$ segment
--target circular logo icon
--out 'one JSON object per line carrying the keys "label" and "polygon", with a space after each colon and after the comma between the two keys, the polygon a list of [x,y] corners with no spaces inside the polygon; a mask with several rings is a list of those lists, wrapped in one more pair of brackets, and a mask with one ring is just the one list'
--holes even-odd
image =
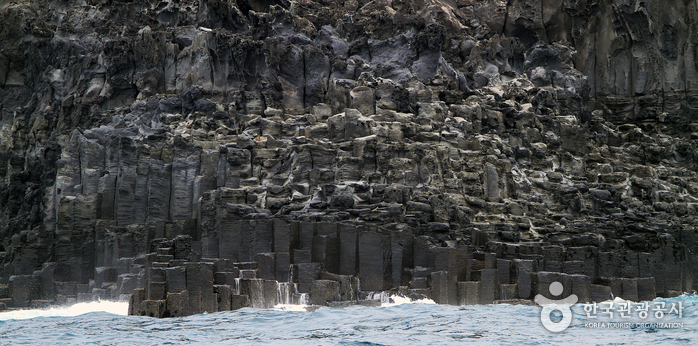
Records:
{"label": "circular logo icon", "polygon": [[[578,298],[573,294],[566,298],[557,300],[548,299],[538,293],[535,298],[536,303],[543,306],[541,313],[541,322],[546,329],[552,332],[559,332],[563,331],[569,327],[572,321],[572,316],[571,305],[577,302]],[[564,290],[563,285],[559,282],[552,282],[549,287],[549,291],[551,295],[556,297],[561,296]],[[552,319],[551,314],[556,311],[559,311],[562,315],[562,319],[556,322]]]}

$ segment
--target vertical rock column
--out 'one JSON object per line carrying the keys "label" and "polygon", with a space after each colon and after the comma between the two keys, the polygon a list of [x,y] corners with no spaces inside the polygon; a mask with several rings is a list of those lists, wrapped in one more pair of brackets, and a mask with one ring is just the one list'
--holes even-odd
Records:
{"label": "vertical rock column", "polygon": [[361,280],[361,287],[362,291],[379,291],[391,288],[392,270],[390,239],[389,235],[382,234],[372,230],[366,230],[359,234],[358,250],[359,264],[359,276]]}

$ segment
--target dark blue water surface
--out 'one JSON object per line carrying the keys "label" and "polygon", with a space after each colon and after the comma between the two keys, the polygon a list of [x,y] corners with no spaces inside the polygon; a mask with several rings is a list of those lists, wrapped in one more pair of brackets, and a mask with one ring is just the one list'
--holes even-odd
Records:
{"label": "dark blue water surface", "polygon": [[[381,307],[320,308],[314,311],[284,311],[247,308],[235,311],[195,315],[181,318],[161,319],[120,315],[107,312],[90,312],[78,315],[53,311],[42,311],[37,310],[0,314],[0,344],[15,345],[173,345],[190,344],[223,345],[259,344],[282,345],[419,345],[430,344],[445,345],[470,343],[474,344],[565,345],[634,345],[657,344],[698,345],[698,295],[684,295],[677,298],[655,300],[667,303],[667,308],[673,303],[682,302],[682,316],[672,313],[657,319],[651,315],[647,320],[635,316],[628,319],[615,318],[611,319],[598,314],[596,319],[587,317],[581,305],[575,305],[572,326],[561,333],[550,333],[540,323],[540,306],[515,305],[453,306],[415,303]],[[613,324],[593,327],[587,323],[608,323],[613,321],[624,323],[643,323],[648,321],[668,323],[683,323],[681,327],[661,328]]]}

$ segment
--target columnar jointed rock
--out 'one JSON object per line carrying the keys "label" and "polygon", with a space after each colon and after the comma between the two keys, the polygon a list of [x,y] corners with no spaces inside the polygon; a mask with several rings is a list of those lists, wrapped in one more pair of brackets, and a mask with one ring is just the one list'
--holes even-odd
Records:
{"label": "columnar jointed rock", "polygon": [[617,295],[633,300],[691,292],[696,282],[696,220],[698,189],[696,146],[698,123],[691,115],[698,99],[695,38],[698,9],[693,2],[658,3],[605,0],[597,2],[473,1],[212,1],[116,2],[101,0],[78,2],[35,0],[0,5],[0,141],[0,301],[9,307],[131,297],[131,314],[175,316],[300,300],[321,303],[366,298],[370,291],[413,289],[412,294],[428,293],[440,303],[467,304],[531,298],[557,279],[585,302]]}

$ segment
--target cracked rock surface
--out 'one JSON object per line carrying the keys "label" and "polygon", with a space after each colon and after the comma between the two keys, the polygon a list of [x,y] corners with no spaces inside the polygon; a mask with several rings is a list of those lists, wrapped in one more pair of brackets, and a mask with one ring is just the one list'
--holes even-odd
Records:
{"label": "cracked rock surface", "polygon": [[615,0],[578,1],[522,0],[337,0],[24,1],[0,0],[0,177],[0,301],[9,308],[131,296],[130,313],[163,317],[299,301],[308,297],[313,305],[373,299],[371,292],[390,290],[452,304],[473,304],[530,299],[556,280],[585,301],[604,300],[612,294],[631,300],[677,295],[694,289],[698,190],[696,143],[698,136],[698,74],[696,54],[698,8],[695,2]]}

